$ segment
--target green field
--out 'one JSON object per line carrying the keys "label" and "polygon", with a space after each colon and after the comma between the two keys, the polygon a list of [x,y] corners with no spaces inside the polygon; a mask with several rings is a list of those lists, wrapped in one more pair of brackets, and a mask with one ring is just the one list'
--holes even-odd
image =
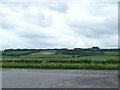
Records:
{"label": "green field", "polygon": [[[62,51],[50,50],[41,50],[43,51],[37,50],[22,50],[24,51],[16,50],[9,50],[7,51],[3,51],[2,58],[2,67],[5,68],[40,68],[59,69],[114,69],[114,70],[118,69],[118,65],[119,61],[118,59],[119,53],[116,51],[105,51],[102,54],[95,51],[84,51],[84,54],[80,54],[81,52],[80,51],[76,53],[76,51],[69,51],[67,53],[69,54],[64,54]],[[66,51],[64,52],[66,53]],[[88,53],[89,52],[91,53]],[[94,54],[91,54],[92,53]]]}

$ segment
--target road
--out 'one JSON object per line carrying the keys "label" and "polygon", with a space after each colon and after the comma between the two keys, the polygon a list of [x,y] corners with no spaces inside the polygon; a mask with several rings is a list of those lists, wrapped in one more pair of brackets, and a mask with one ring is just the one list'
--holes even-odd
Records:
{"label": "road", "polygon": [[2,69],[2,87],[5,88],[117,88],[118,86],[118,79],[117,75],[118,71],[114,70],[71,70],[53,69]]}

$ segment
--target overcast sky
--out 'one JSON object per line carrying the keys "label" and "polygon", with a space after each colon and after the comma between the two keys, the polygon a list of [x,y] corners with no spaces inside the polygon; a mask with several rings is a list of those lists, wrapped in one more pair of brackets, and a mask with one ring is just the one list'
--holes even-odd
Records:
{"label": "overcast sky", "polygon": [[77,48],[83,48],[95,46],[98,46],[102,48],[113,48],[118,46],[118,5],[114,2],[118,2],[116,0],[112,0],[112,2],[102,2],[86,0],[79,0],[79,2],[48,2],[42,2],[32,3],[28,2],[28,3],[23,2],[23,3],[19,2],[19,3],[14,2],[4,3],[0,3],[0,38],[0,49],[13,48]]}

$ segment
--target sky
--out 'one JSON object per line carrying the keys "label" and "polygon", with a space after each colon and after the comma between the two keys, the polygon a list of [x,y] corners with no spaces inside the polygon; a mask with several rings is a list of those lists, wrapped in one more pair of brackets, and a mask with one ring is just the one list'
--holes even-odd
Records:
{"label": "sky", "polygon": [[103,48],[114,48],[118,47],[118,3],[117,5],[118,0],[109,0],[104,1],[94,0],[77,0],[75,1],[68,1],[56,2],[58,1],[50,2],[44,2],[46,1],[38,2],[28,2],[14,2],[0,2],[0,49],[19,48],[86,48],[94,46],[97,46]]}

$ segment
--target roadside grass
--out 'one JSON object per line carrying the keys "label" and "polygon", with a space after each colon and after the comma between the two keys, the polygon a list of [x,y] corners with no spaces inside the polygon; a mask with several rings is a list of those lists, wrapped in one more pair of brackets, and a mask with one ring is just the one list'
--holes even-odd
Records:
{"label": "roadside grass", "polygon": [[119,79],[120,78],[120,74],[118,74]]}
{"label": "roadside grass", "polygon": [[118,65],[116,64],[104,64],[106,65],[100,64],[66,64],[68,63],[64,64],[58,63],[57,64],[53,63],[37,64],[31,63],[3,63],[2,66],[2,68],[34,68],[49,69],[82,69],[97,70],[118,70]]}

